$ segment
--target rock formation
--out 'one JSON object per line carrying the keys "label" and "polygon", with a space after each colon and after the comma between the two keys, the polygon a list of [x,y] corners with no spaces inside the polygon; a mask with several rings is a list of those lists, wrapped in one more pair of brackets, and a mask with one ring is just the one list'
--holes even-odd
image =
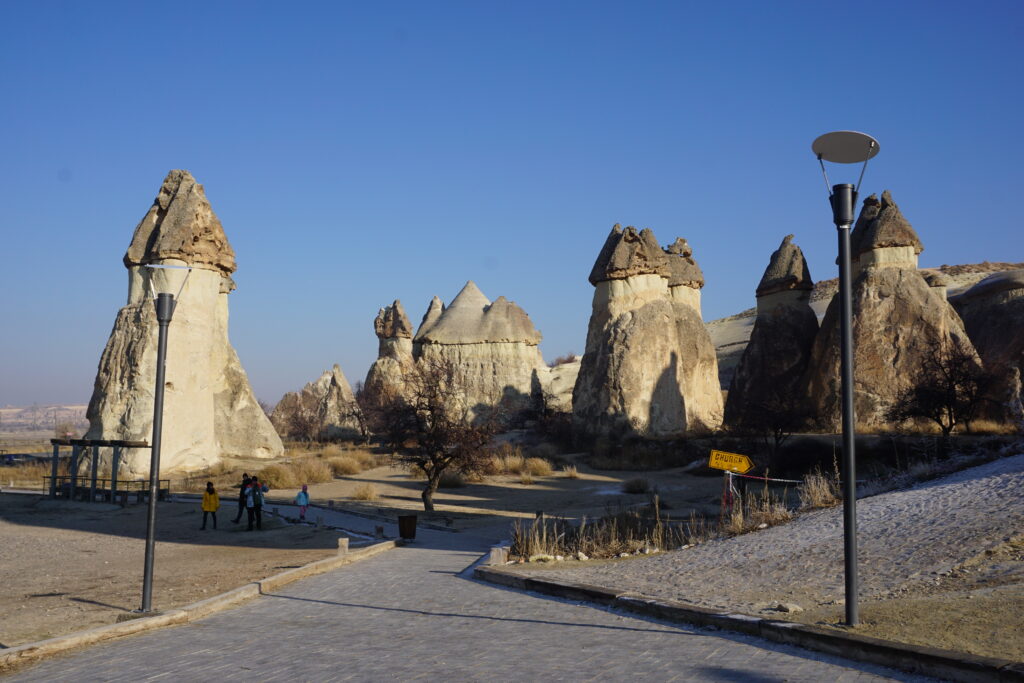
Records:
{"label": "rock formation", "polygon": [[793,235],[787,235],[773,255],[756,291],[757,313],[752,334],[733,377],[725,407],[725,422],[730,425],[753,427],[766,425],[779,413],[800,414],[804,388],[802,384],[818,329],[818,320],[809,302],[813,285],[807,264],[799,247],[792,243]]}
{"label": "rock formation", "polygon": [[[852,284],[854,361],[854,405],[857,424],[864,429],[886,429],[885,412],[900,391],[911,385],[921,368],[923,355],[933,342],[970,344],[959,316],[946,300],[941,286],[931,287],[917,268],[918,254],[924,249],[920,240],[886,190],[880,201],[874,194],[866,199],[851,237],[854,280]],[[824,425],[838,429],[840,412],[839,301],[834,297],[827,310],[815,342],[808,374],[808,391],[812,405]]]}
{"label": "rock formation", "polygon": [[325,440],[364,440],[367,433],[362,413],[349,384],[339,366],[335,364],[331,370],[325,371],[319,379],[306,385],[301,391],[286,393],[275,407],[271,420],[279,433],[290,438]]}
{"label": "rock formation", "polygon": [[585,352],[573,394],[573,425],[580,434],[611,435],[637,434],[648,438],[671,438],[719,427],[722,417],[722,398],[718,383],[715,351],[700,315],[699,289],[703,286],[703,277],[685,240],[678,240],[664,251],[651,231],[614,225],[588,278],[595,288]]}
{"label": "rock formation", "polygon": [[374,323],[375,332],[378,338],[378,357],[368,371],[363,389],[363,399],[370,405],[377,405],[391,396],[400,396],[404,389],[404,378],[414,363],[413,356],[412,327],[400,302],[396,299],[392,305],[380,309]]}
{"label": "rock formation", "polygon": [[[235,255],[201,187],[187,171],[175,170],[168,174],[153,204],[136,229],[123,261],[129,273],[128,302],[119,312],[101,359],[87,415],[91,426],[85,438],[151,441],[158,329],[152,297],[153,291],[178,294],[173,320],[169,325],[161,461],[161,470],[186,470],[212,465],[224,456],[253,457],[278,457],[283,451],[281,441],[256,399],[228,337],[228,294],[236,287],[230,276],[236,267]],[[127,450],[124,466],[131,476],[149,472],[149,450]]]}
{"label": "rock formation", "polygon": [[1004,379],[1002,388],[1010,417],[1020,420],[1024,415],[1022,404],[1021,378],[1024,374],[1024,268],[995,274],[986,278],[952,300],[952,304],[960,314],[967,332],[986,368]]}
{"label": "rock formation", "polygon": [[446,308],[436,296],[432,302],[414,338],[414,355],[418,363],[437,359],[454,364],[467,391],[467,401],[477,415],[481,408],[502,405],[510,416],[535,408],[540,396],[540,374],[546,370],[538,345],[542,337],[525,313],[518,305],[501,297],[491,303],[471,280]]}

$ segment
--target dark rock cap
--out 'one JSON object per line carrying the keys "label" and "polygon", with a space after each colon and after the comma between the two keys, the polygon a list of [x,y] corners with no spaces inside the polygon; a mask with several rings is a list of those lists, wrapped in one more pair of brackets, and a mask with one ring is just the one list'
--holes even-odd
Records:
{"label": "dark rock cap", "polygon": [[885,190],[879,203],[873,194],[865,200],[864,207],[851,236],[851,250],[854,257],[871,250],[880,248],[912,246],[916,255],[923,251],[923,245],[915,231],[902,214],[892,198],[890,192]]}
{"label": "dark rock cap", "polygon": [[168,173],[152,206],[136,228],[132,240],[123,260],[126,267],[148,264],[166,259],[178,259],[190,265],[220,271],[226,275],[236,270],[235,254],[227,239],[220,222],[206,198],[203,187],[185,170],[173,170]]}
{"label": "dark rock cap", "polygon": [[772,253],[769,264],[765,271],[756,291],[758,297],[785,290],[813,290],[813,285],[808,266],[800,248],[791,242],[794,236],[790,234],[785,237],[777,250]]}
{"label": "dark rock cap", "polygon": [[684,238],[677,237],[675,241],[664,250],[668,256],[669,286],[687,286],[697,289],[702,288],[705,283],[701,269],[692,256],[693,250]]}
{"label": "dark rock cap", "polygon": [[667,256],[658,243],[652,231],[648,228],[638,232],[635,227],[629,226],[623,230],[620,225],[616,224],[609,235],[597,259],[588,280],[594,285],[602,281],[616,279],[623,279],[640,274],[657,274],[667,278],[669,276]]}
{"label": "dark rock cap", "polygon": [[392,305],[380,309],[374,322],[375,333],[380,338],[412,338],[411,324],[399,300],[395,300]]}

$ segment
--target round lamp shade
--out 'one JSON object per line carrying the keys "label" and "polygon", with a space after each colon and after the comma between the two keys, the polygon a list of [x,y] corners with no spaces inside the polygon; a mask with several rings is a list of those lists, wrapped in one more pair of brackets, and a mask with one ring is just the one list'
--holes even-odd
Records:
{"label": "round lamp shade", "polygon": [[872,137],[864,133],[853,131],[837,131],[820,135],[812,144],[812,150],[816,156],[823,160],[835,163],[855,163],[864,162],[876,156],[879,151],[879,143]]}

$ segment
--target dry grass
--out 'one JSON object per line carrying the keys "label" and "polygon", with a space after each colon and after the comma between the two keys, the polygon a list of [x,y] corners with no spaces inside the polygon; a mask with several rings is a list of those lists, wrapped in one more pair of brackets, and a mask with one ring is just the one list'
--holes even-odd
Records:
{"label": "dry grass", "polygon": [[331,457],[327,462],[335,477],[336,476],[354,475],[363,472],[362,464],[354,457],[347,455],[342,456]]}
{"label": "dry grass", "polygon": [[792,513],[785,504],[786,493],[778,495],[770,491],[766,485],[762,491],[749,494],[745,499],[738,497],[719,528],[722,533],[729,535],[737,535],[787,522],[792,519]]}
{"label": "dry grass", "polygon": [[376,486],[372,483],[366,482],[357,486],[353,494],[353,499],[361,501],[376,501],[380,498]]}
{"label": "dry grass", "polygon": [[547,476],[551,476],[553,472],[553,468],[550,462],[542,458],[536,457],[530,457],[525,460],[524,465],[524,469],[529,472],[532,476],[542,477]]}
{"label": "dry grass", "polygon": [[509,474],[522,474],[526,469],[526,459],[520,453],[504,455],[502,458],[502,471]]}
{"label": "dry grass", "polygon": [[797,488],[801,509],[809,510],[837,506],[841,501],[839,479],[834,473],[827,475],[816,469],[815,471],[803,477],[803,481]]}
{"label": "dry grass", "polygon": [[535,482],[533,476],[528,470],[524,470],[520,472],[519,483],[526,486],[533,485]]}
{"label": "dry grass", "polygon": [[562,470],[563,474],[566,478],[573,479],[579,479],[579,474],[575,465],[565,465]]}
{"label": "dry grass", "polygon": [[[0,468],[0,485],[13,487],[39,489],[45,487],[43,478],[51,475],[51,465],[43,463],[26,463],[17,465]],[[62,474],[67,474],[67,465],[64,465]]]}
{"label": "dry grass", "polygon": [[295,488],[304,484],[322,483],[333,480],[334,473],[330,465],[315,457],[307,457],[285,462],[271,464],[256,473],[261,482],[272,488]]}
{"label": "dry grass", "polygon": [[645,478],[640,477],[627,480],[622,483],[621,489],[624,493],[631,494],[640,494],[647,493],[651,488],[650,482]]}

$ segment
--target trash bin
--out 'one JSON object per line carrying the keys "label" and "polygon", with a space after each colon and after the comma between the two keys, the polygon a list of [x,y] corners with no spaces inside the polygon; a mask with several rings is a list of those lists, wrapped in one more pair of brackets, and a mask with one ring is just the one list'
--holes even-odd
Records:
{"label": "trash bin", "polygon": [[399,515],[398,520],[399,534],[402,539],[411,540],[415,539],[416,533],[417,515]]}

